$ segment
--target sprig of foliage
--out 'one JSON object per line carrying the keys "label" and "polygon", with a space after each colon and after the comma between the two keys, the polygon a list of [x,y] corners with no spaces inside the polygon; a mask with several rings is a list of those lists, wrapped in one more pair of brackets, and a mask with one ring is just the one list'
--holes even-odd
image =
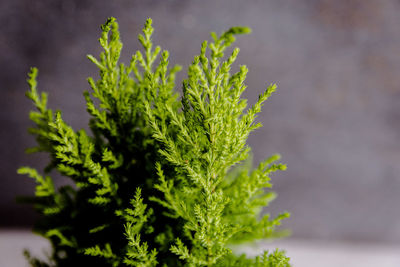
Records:
{"label": "sprig of foliage", "polygon": [[153,46],[151,38],[153,31],[151,18],[147,20],[139,40],[145,52],[136,51],[127,66],[119,62],[122,46],[117,22],[111,17],[103,26],[99,41],[104,51],[97,58],[91,55],[87,56],[99,69],[99,79],[88,78],[91,91],[84,92],[87,110],[91,118],[89,123],[91,135],[82,130],[76,131],[63,120],[61,113],[47,108],[47,94],[38,94],[36,78],[39,71],[33,67],[27,80],[30,87],[27,95],[37,109],[29,114],[36,126],[29,130],[36,138],[38,146],[28,152],[48,152],[51,162],[44,170],[45,174],[54,169],[71,180],[75,185],[56,188],[50,176],[42,176],[34,168],[22,167],[17,171],[37,181],[35,207],[43,216],[34,229],[50,240],[53,246],[53,253],[48,263],[27,256],[32,266],[156,266],[160,264],[164,266],[289,266],[289,260],[282,251],[266,252],[260,257],[250,258],[233,254],[228,245],[233,243],[273,237],[282,219],[288,217],[288,213],[283,213],[275,218],[261,214],[261,209],[274,199],[275,193],[264,190],[271,187],[270,175],[277,170],[283,170],[287,167],[279,162],[279,155],[272,156],[253,170],[246,161],[251,153],[246,141],[250,133],[262,125],[254,122],[263,104],[276,89],[276,85],[269,85],[254,105],[247,109],[246,99],[240,98],[246,87],[244,83],[248,69],[242,65],[237,73],[230,73],[239,51],[236,47],[228,58],[224,56],[238,34],[250,33],[247,27],[234,27],[219,36],[212,32],[213,43],[203,42],[200,53],[188,68],[188,78],[183,81],[183,94],[180,102],[175,89],[175,74],[180,70],[180,66],[169,67],[169,52]]}

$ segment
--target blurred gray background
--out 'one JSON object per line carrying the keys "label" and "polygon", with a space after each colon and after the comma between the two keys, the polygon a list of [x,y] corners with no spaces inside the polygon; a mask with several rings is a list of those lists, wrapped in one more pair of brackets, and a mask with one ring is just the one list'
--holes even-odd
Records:
{"label": "blurred gray background", "polygon": [[[31,179],[15,174],[19,165],[43,166],[47,159],[45,155],[26,156],[23,149],[34,145],[34,139],[26,133],[29,126],[28,113],[33,106],[24,96],[27,86],[25,81],[30,65],[39,67],[39,89],[50,93],[49,107],[61,109],[65,119],[76,129],[85,127],[87,120],[82,92],[88,88],[86,77],[97,75],[97,69],[84,57],[90,53],[97,56],[101,50],[97,40],[100,33],[100,25],[111,15],[119,20],[124,46],[124,61],[140,47],[136,37],[147,17],[152,17],[155,29],[154,41],[170,51],[172,63],[179,63],[186,68],[200,48],[201,41],[209,38],[209,31],[221,32],[234,25],[245,25],[253,28],[253,34],[239,38],[237,44],[241,49],[237,64],[246,64],[249,68],[247,97],[252,104],[268,83],[276,82],[280,90],[267,102],[259,119],[265,126],[250,137],[249,142],[253,148],[255,163],[278,151],[288,165],[288,170],[273,176],[274,189],[280,196],[265,210],[274,214],[287,209],[293,215],[283,226],[292,229],[294,238],[309,238],[329,240],[400,242],[400,105],[400,0],[320,0],[238,1],[234,0],[200,1],[148,1],[118,0],[112,1],[62,0],[6,0],[0,2],[0,83],[2,95],[0,99],[0,174],[0,227],[30,227],[36,217],[30,206],[15,204],[15,196],[33,194],[34,183]],[[179,77],[178,88],[184,76],[184,71]]]}

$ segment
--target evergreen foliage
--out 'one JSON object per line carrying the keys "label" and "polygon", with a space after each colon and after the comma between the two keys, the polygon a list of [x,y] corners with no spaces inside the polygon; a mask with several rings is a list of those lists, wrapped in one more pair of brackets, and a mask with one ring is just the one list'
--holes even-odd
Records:
{"label": "evergreen foliage", "polygon": [[188,68],[188,78],[183,81],[183,94],[180,102],[175,91],[175,75],[181,68],[177,66],[169,67],[168,52],[153,46],[151,39],[153,31],[151,18],[147,20],[139,40],[145,52],[136,51],[127,66],[119,62],[122,46],[116,21],[111,17],[102,27],[100,43],[104,50],[98,57],[87,56],[99,69],[99,79],[88,78],[91,91],[84,94],[90,119],[90,135],[83,130],[75,131],[63,120],[60,112],[47,108],[47,93],[38,94],[36,78],[39,71],[32,67],[28,81],[30,88],[27,95],[37,109],[29,114],[35,126],[29,130],[36,138],[38,145],[27,152],[47,152],[51,161],[44,170],[46,174],[54,170],[71,179],[74,186],[55,187],[52,179],[29,167],[22,167],[17,171],[34,179],[36,183],[35,207],[42,215],[34,230],[50,240],[54,250],[46,263],[26,253],[32,266],[269,266],[289,266],[289,259],[279,249],[255,258],[232,254],[229,244],[273,237],[282,219],[289,217],[287,212],[274,218],[259,213],[276,195],[270,191],[270,173],[286,168],[275,155],[260,163],[253,171],[248,161],[250,149],[245,143],[250,133],[261,126],[255,119],[265,101],[277,89],[274,84],[269,86],[254,105],[246,110],[246,100],[240,97],[246,88],[244,82],[248,69],[242,65],[238,72],[231,74],[231,67],[239,52],[238,47],[225,59],[225,51],[235,40],[235,35],[248,33],[250,29],[236,26],[219,36],[212,32],[213,43],[203,42],[200,53]]}

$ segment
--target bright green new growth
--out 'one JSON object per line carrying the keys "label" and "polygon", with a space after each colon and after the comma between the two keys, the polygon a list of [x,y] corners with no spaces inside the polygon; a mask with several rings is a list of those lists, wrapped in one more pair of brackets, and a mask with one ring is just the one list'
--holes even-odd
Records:
{"label": "bright green new growth", "polygon": [[53,253],[46,263],[28,256],[32,266],[263,266],[289,266],[289,260],[282,251],[266,252],[261,257],[249,258],[232,254],[229,244],[273,237],[276,228],[289,213],[284,213],[274,218],[260,214],[262,208],[275,198],[275,193],[263,190],[272,186],[269,177],[272,172],[286,169],[285,165],[277,163],[279,156],[275,155],[261,163],[253,170],[243,163],[249,156],[250,149],[246,144],[249,133],[262,126],[254,121],[264,102],[277,87],[271,84],[254,105],[246,110],[246,100],[241,98],[248,69],[242,65],[237,73],[231,74],[230,70],[240,50],[236,47],[228,58],[224,60],[224,52],[235,40],[234,35],[248,33],[249,28],[235,27],[219,36],[212,32],[213,43],[202,43],[200,55],[195,57],[188,70],[188,77],[183,83],[183,96],[180,102],[175,91],[175,73],[180,70],[179,66],[168,68],[168,52],[152,46],[151,37],[153,29],[149,18],[139,39],[145,52],[135,52],[128,66],[118,63],[122,46],[116,21],[111,17],[102,27],[100,43],[104,50],[98,58],[87,56],[100,69],[100,79],[88,79],[92,92],[85,92],[87,110],[91,116],[90,125],[92,136],[81,130],[77,132],[64,122],[60,113],[47,109],[47,94],[39,95],[36,88],[37,69],[33,68],[28,80],[31,89],[27,94],[38,110],[31,112],[30,117],[36,125],[29,131],[36,136],[38,146],[28,152],[48,152],[51,160],[45,171],[56,170],[63,175],[71,178],[75,185],[56,188],[49,176],[42,177],[34,168],[22,167],[17,171],[36,180],[35,208],[44,215],[35,228],[36,232],[48,238],[53,246]]}

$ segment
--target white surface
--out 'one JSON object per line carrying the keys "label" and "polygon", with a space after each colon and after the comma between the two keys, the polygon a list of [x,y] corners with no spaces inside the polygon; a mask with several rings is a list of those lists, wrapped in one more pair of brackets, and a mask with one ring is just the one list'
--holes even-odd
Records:
{"label": "white surface", "polygon": [[43,258],[50,246],[46,239],[34,234],[27,230],[14,230],[0,229],[0,267],[20,267],[29,266],[23,254],[23,249],[28,249],[31,253],[33,255]]}
{"label": "white surface", "polygon": [[295,240],[287,239],[269,243],[265,242],[245,248],[244,251],[249,255],[256,255],[262,253],[263,250],[273,250],[277,248],[285,250],[290,258],[293,266],[298,267],[400,267],[400,245],[395,245],[360,243],[333,242],[310,240]]}
{"label": "white surface", "polygon": [[[363,243],[359,244],[339,242],[328,242],[308,240],[297,240],[287,239],[285,240],[270,242],[263,242],[252,246],[242,247],[241,251],[248,253],[248,255],[256,255],[267,249],[272,250],[278,247],[287,251],[287,255],[291,257],[291,262],[293,266],[298,267],[376,267],[400,267],[400,246],[396,245],[370,244]],[[23,267],[28,265],[22,254],[23,249],[27,248],[31,251],[32,255],[42,256],[49,250],[49,246],[46,240],[25,230],[0,230],[0,267]]]}

